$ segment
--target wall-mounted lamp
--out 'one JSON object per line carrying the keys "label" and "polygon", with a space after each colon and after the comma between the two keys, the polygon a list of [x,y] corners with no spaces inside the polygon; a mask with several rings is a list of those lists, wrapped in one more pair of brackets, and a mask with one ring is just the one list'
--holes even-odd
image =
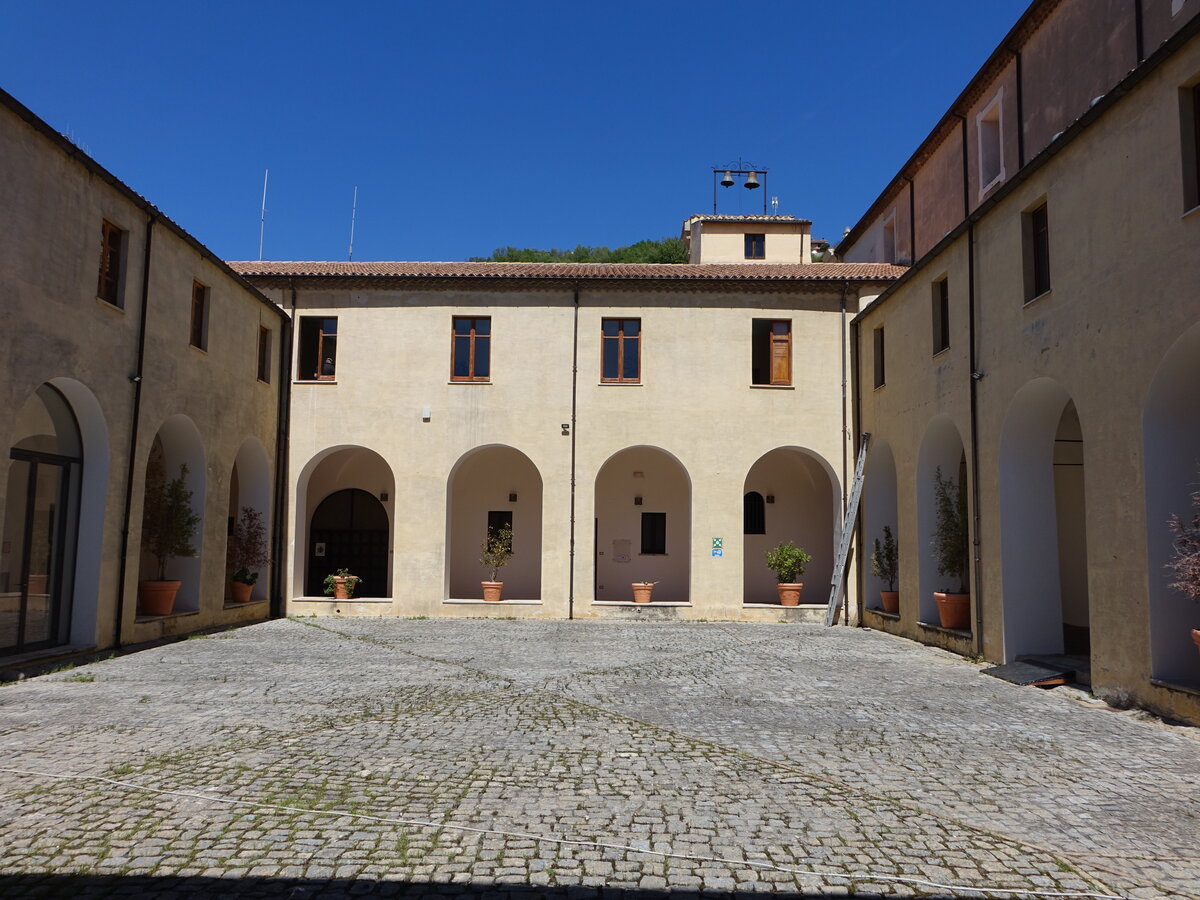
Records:
{"label": "wall-mounted lamp", "polygon": [[765,499],[766,503],[771,504],[775,504],[775,498],[773,494],[768,494]]}
{"label": "wall-mounted lamp", "polygon": [[570,423],[562,423],[561,426],[562,431],[561,432],[563,436],[570,436]]}
{"label": "wall-mounted lamp", "polygon": [[634,505],[639,506],[643,505],[643,497],[639,495],[634,497]]}
{"label": "wall-mounted lamp", "polygon": [[431,408],[427,407],[421,409],[421,416],[422,420],[427,422],[431,420]]}
{"label": "wall-mounted lamp", "polygon": [[380,492],[379,497],[380,501],[384,502],[388,501],[389,497],[389,492]]}
{"label": "wall-mounted lamp", "polygon": [[508,502],[517,502],[519,496],[514,492],[510,492],[508,495]]}

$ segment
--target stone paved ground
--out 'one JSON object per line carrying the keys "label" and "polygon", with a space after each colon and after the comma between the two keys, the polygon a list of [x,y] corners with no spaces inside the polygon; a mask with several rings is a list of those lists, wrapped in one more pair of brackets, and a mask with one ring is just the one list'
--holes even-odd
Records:
{"label": "stone paved ground", "polygon": [[1163,728],[1055,693],[1006,685],[961,658],[876,632],[800,625],[596,623],[322,618],[278,621],[150,650],[0,688],[0,896],[266,896],[423,895],[638,898],[736,894],[996,897],[1085,893],[1127,897],[1200,897],[1200,741],[1192,730]]}

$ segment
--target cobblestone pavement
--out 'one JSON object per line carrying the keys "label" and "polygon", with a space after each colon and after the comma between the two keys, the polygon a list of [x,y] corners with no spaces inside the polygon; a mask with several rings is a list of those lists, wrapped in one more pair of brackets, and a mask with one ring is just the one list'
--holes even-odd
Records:
{"label": "cobblestone pavement", "polygon": [[1014,687],[979,674],[979,666],[941,651],[870,631],[799,625],[685,624],[316,618],[278,621],[173,644],[0,688],[0,896],[244,896],[445,895],[536,898],[799,895],[1016,897],[1071,892],[1137,898],[1200,897],[1200,740],[1192,730],[1166,728],[1053,692]]}

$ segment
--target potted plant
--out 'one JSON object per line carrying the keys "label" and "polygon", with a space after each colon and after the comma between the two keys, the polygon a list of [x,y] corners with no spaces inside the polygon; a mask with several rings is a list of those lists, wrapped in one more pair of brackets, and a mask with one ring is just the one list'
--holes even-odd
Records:
{"label": "potted plant", "polygon": [[251,600],[252,590],[259,576],[258,568],[269,565],[270,559],[267,549],[265,524],[261,513],[250,507],[242,507],[229,539],[227,565],[233,571],[230,577],[230,590],[234,602],[245,603]]}
{"label": "potted plant", "polygon": [[778,544],[766,552],[766,567],[776,574],[777,580],[778,603],[783,606],[798,606],[803,586],[797,579],[803,574],[812,557],[801,548],[796,547],[792,541]]}
{"label": "potted plant", "polygon": [[338,600],[352,599],[357,588],[363,579],[358,576],[350,574],[348,568],[340,568],[333,574],[328,574],[324,580],[324,592],[327,596],[331,596]]}
{"label": "potted plant", "polygon": [[968,514],[966,496],[955,479],[942,477],[940,466],[935,471],[935,527],[932,545],[939,573],[957,582],[957,591],[943,591],[934,593],[942,627],[949,629],[970,629],[970,597],[967,583],[970,553]]}
{"label": "potted plant", "polygon": [[491,579],[481,582],[484,601],[500,602],[504,582],[498,581],[499,570],[509,562],[513,555],[511,526],[506,524],[489,531],[486,539],[482,545],[480,563],[491,570]]}
{"label": "potted plant", "polygon": [[148,471],[143,509],[142,548],[156,559],[158,578],[138,582],[138,606],[145,615],[161,616],[170,615],[181,581],[166,579],[167,564],[175,558],[196,556],[196,551],[192,543],[201,519],[192,510],[191,504],[193,492],[186,488],[187,465],[181,463],[178,476],[167,481],[160,457],[153,457]]}
{"label": "potted plant", "polygon": [[[1172,515],[1168,524],[1174,536],[1173,545],[1174,555],[1165,566],[1174,578],[1170,586],[1185,594],[1194,602],[1200,602],[1200,513],[1194,513],[1189,524],[1180,519],[1178,515]],[[1197,625],[1191,629],[1191,638],[1200,652],[1200,619],[1196,619]],[[1200,510],[1200,491],[1192,494],[1192,505]]]}
{"label": "potted plant", "polygon": [[898,578],[898,551],[896,542],[889,526],[884,526],[882,542],[879,538],[875,539],[871,562],[872,573],[888,585],[888,591],[881,590],[880,594],[883,611],[892,614],[898,613],[898,593],[894,587]]}
{"label": "potted plant", "polygon": [[640,582],[632,582],[631,587],[635,603],[651,603],[653,587],[659,582],[655,581],[642,581]]}

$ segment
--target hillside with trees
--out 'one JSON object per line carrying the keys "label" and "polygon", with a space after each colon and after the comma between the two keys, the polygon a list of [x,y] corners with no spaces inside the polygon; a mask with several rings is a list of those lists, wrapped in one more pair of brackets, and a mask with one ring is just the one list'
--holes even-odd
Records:
{"label": "hillside with trees", "polygon": [[560,262],[583,263],[688,263],[688,250],[680,238],[665,238],[660,240],[645,240],[611,250],[606,246],[590,247],[578,244],[573,250],[550,249],[546,250],[510,247],[498,248],[489,257],[471,257],[468,261],[477,262],[497,261],[502,262]]}

